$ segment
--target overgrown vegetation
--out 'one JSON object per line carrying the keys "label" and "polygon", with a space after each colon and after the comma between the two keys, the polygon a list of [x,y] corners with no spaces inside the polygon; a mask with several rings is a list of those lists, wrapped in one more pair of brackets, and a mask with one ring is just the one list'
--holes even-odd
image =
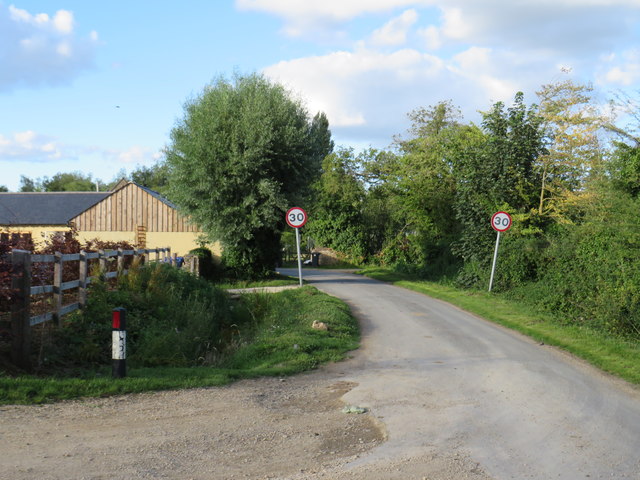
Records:
{"label": "overgrown vegetation", "polygon": [[527,103],[519,92],[510,105],[499,101],[483,112],[481,124],[465,123],[458,108],[449,100],[409,113],[413,124],[408,138],[398,138],[390,151],[369,150],[359,153],[342,149],[325,159],[322,175],[315,188],[315,208],[304,233],[360,263],[385,266],[406,273],[472,290],[487,289],[496,234],[489,225],[492,214],[501,210],[509,212],[514,220],[512,229],[502,235],[494,291],[528,303],[538,310],[553,313],[561,322],[598,330],[602,333],[640,341],[640,233],[638,215],[640,184],[640,140],[634,132],[640,127],[640,105],[629,98],[623,107],[638,124],[624,129],[613,126],[613,119],[594,101],[591,87],[566,80],[543,86],[538,93],[538,103]]}
{"label": "overgrown vegetation", "polygon": [[[132,265],[128,276],[120,278],[117,290],[108,286],[104,280],[93,282],[86,310],[69,315],[62,328],[48,331],[41,347],[42,360],[37,376],[0,376],[0,403],[38,403],[83,396],[96,396],[152,390],[217,385],[237,379],[266,375],[288,375],[315,367],[324,362],[341,360],[349,350],[357,348],[358,327],[345,304],[310,287],[273,294],[252,294],[233,300],[222,290],[203,279],[164,264],[151,264],[146,266]],[[128,378],[114,380],[110,378],[111,348],[111,314],[114,307],[125,307],[127,311],[127,352]],[[310,326],[314,320],[327,323],[328,331],[313,330]]]}

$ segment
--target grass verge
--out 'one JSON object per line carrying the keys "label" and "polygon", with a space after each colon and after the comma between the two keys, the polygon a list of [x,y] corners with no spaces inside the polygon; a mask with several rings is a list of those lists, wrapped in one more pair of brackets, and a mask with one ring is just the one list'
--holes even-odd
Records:
{"label": "grass verge", "polygon": [[[110,367],[86,373],[79,378],[22,376],[16,378],[0,375],[0,404],[35,404],[84,397],[99,397],[138,392],[223,385],[237,379],[265,376],[285,376],[315,368],[323,363],[345,359],[347,352],[358,348],[359,332],[357,323],[344,303],[311,287],[304,287],[273,294],[252,294],[243,296],[235,308],[243,311],[238,318],[245,316],[247,320],[225,332],[232,346],[227,353],[215,362],[215,366],[181,367],[129,368],[127,378],[111,379]],[[328,331],[311,329],[314,320],[328,324]]]}
{"label": "grass verge", "polygon": [[535,311],[531,306],[514,301],[494,293],[463,290],[433,282],[418,280],[410,276],[380,268],[370,267],[357,272],[367,276],[425,294],[452,304],[491,321],[522,333],[540,342],[561,348],[585,360],[604,371],[619,377],[631,383],[640,384],[640,343],[622,338],[615,337],[599,331],[575,324],[566,324],[562,319],[549,314]]}
{"label": "grass verge", "polygon": [[274,273],[272,278],[261,280],[253,281],[241,280],[233,282],[215,283],[216,287],[223,289],[259,288],[262,287],[273,287],[293,285],[297,285],[299,282],[299,278],[280,274],[278,273]]}

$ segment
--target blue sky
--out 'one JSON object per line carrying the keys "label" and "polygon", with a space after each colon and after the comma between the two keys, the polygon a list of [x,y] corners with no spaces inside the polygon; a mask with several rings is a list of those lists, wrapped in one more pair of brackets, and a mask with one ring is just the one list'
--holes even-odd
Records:
{"label": "blue sky", "polygon": [[184,102],[219,75],[260,72],[288,87],[305,101],[312,115],[322,109],[328,116],[336,145],[384,148],[408,128],[406,114],[413,109],[451,99],[470,121],[478,121],[477,110],[486,110],[497,100],[509,102],[517,91],[524,91],[527,103],[537,102],[535,92],[541,85],[569,78],[592,83],[603,103],[619,90],[640,97],[640,0],[240,0],[126,1],[94,2],[76,0],[0,1],[0,184],[17,190],[21,174],[35,179],[61,172],[80,171],[109,182],[121,171],[155,164],[168,141],[171,128],[182,115]]}

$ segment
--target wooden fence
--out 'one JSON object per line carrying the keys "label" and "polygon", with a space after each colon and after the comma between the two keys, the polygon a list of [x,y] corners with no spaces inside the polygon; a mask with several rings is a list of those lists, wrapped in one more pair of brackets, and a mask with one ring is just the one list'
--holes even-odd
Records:
{"label": "wooden fence", "polygon": [[[31,327],[54,319],[59,326],[63,316],[85,306],[87,298],[87,288],[93,278],[90,274],[89,262],[97,260],[101,274],[107,279],[116,278],[121,275],[126,275],[128,271],[125,267],[127,257],[138,258],[141,263],[148,261],[161,261],[180,266],[178,256],[171,256],[170,248],[158,248],[160,249],[120,250],[101,251],[93,253],[61,254],[38,255],[22,250],[14,250],[3,258],[12,264],[12,276],[11,287],[13,291],[13,299],[10,312],[12,340],[12,360],[18,367],[30,370]],[[49,264],[53,262],[53,282],[48,285],[32,285],[33,264]],[[50,311],[32,315],[32,295],[52,294]],[[77,280],[63,281],[64,262],[79,262]],[[185,268],[196,274],[199,272],[198,256],[187,256]],[[76,301],[65,305],[65,292],[77,288]],[[110,259],[116,260],[115,268],[112,272],[109,264],[114,262]]]}

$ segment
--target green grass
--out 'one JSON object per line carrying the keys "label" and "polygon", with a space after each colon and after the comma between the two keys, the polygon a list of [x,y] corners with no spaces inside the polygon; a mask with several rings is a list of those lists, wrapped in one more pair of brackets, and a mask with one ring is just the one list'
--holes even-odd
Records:
{"label": "green grass", "polygon": [[425,294],[452,304],[491,321],[522,333],[540,342],[561,348],[587,361],[602,370],[635,384],[640,384],[640,343],[617,337],[583,326],[567,323],[561,318],[535,311],[531,306],[508,299],[498,294],[486,292],[463,290],[433,282],[424,281],[378,267],[365,269],[359,272],[367,276]]}
{"label": "green grass", "polygon": [[256,288],[263,287],[273,287],[295,285],[299,283],[298,278],[280,274],[278,273],[274,273],[272,278],[261,280],[248,281],[246,280],[240,280],[233,282],[228,281],[223,283],[214,284],[218,287],[224,289]]}
{"label": "green grass", "polygon": [[[285,376],[315,368],[323,363],[343,360],[348,352],[358,347],[359,332],[357,323],[344,303],[311,287],[305,287],[274,294],[252,294],[243,296],[236,308],[242,309],[249,320],[227,332],[234,347],[213,366],[206,366],[186,368],[165,367],[147,368],[131,368],[124,379],[112,379],[109,366],[97,372],[86,373],[79,378],[41,378],[34,376],[11,377],[0,374],[0,404],[36,404],[83,397],[98,397],[138,392],[223,385],[238,379],[265,376]],[[326,323],[329,327],[328,331],[315,330],[310,327],[314,320]]]}

